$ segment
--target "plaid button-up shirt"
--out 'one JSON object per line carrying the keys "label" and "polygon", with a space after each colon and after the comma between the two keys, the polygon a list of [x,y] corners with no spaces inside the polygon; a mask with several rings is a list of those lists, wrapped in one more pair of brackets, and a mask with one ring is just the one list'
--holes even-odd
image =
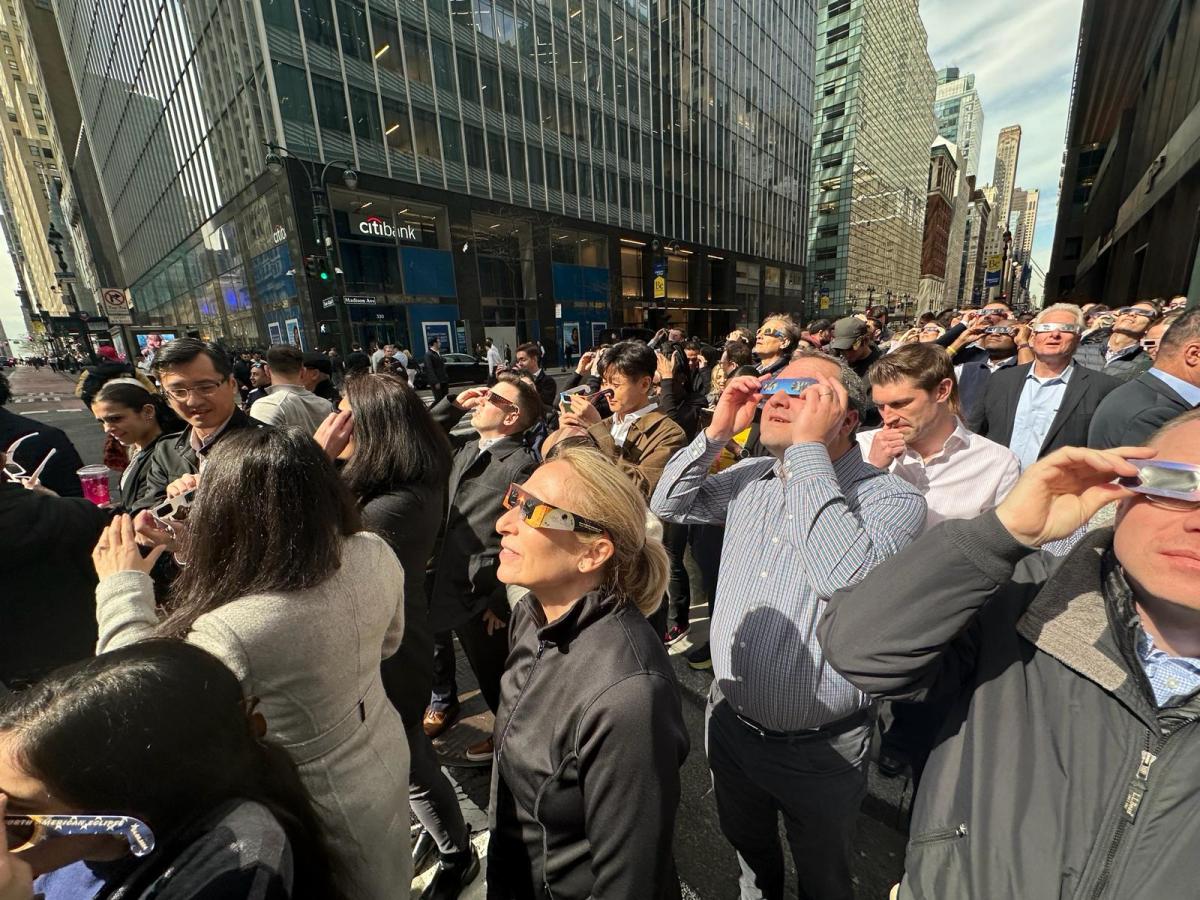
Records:
{"label": "plaid button-up shirt", "polygon": [[870,700],[827,665],[816,637],[816,625],[825,600],[838,590],[860,581],[875,565],[900,550],[922,532],[927,503],[913,486],[864,462],[857,444],[833,462],[823,444],[805,443],[790,447],[781,462],[770,458],[747,459],[715,475],[707,471],[723,447],[701,434],[670,461],[652,498],[652,511],[663,519],[682,523],[726,525],[710,646],[717,687],[736,712],[766,728],[782,732],[816,728],[845,717],[868,705]]}

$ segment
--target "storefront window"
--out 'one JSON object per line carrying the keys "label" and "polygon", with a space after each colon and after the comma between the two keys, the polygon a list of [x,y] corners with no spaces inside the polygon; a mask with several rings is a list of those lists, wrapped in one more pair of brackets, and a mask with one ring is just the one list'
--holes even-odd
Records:
{"label": "storefront window", "polygon": [[639,248],[622,246],[620,250],[621,258],[621,289],[622,297],[633,300],[640,300],[644,298],[644,290],[642,268],[642,259],[644,251]]}

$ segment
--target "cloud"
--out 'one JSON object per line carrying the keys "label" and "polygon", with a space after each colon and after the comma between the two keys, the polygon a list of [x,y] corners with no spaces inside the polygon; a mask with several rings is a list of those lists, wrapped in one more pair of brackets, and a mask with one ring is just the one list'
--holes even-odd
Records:
{"label": "cloud", "polygon": [[966,6],[959,0],[922,0],[919,7],[929,35],[929,51],[935,67],[958,66],[964,74],[974,73],[985,117],[979,171],[981,184],[992,179],[996,141],[1001,127],[1018,123],[1023,130],[1016,182],[1019,187],[1041,191],[1033,257],[1044,270],[1048,265],[1057,215],[1058,185],[1083,0],[1047,0],[1023,9],[1002,0],[977,0]]}

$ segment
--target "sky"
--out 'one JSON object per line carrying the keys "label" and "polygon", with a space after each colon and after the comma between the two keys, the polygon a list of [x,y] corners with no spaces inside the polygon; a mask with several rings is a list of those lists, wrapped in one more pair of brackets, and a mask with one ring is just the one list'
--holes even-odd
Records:
{"label": "sky", "polygon": [[[992,182],[997,137],[1002,127],[1018,124],[1023,128],[1015,186],[1041,190],[1032,259],[1044,270],[1048,267],[1057,214],[1058,186],[1083,0],[1041,0],[1036,4],[1019,4],[1006,0],[920,0],[921,14],[929,36],[928,48],[934,67],[958,66],[963,74],[974,73],[984,113],[984,129],[978,177],[979,186]],[[1041,277],[1035,269],[1031,293],[1041,294]]]}
{"label": "sky", "polygon": [[[974,73],[984,112],[984,130],[979,170],[979,185],[991,182],[997,136],[1002,127],[1018,123],[1023,129],[1016,184],[1025,189],[1038,188],[1041,193],[1033,256],[1044,271],[1048,267],[1057,211],[1058,187],[1081,10],[1083,0],[1041,0],[1036,4],[1017,4],[1007,0],[920,0],[920,10],[929,37],[928,48],[934,67],[958,66],[963,74]],[[0,234],[0,317],[10,338],[26,333],[15,297],[16,279],[4,239]],[[1041,277],[1034,271],[1033,293],[1041,294]]]}

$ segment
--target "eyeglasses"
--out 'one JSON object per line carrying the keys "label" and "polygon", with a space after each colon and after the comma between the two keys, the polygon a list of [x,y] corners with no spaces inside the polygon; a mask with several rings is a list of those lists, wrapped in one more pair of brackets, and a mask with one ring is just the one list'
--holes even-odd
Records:
{"label": "eyeglasses", "polygon": [[605,534],[605,529],[595,522],[565,510],[547,504],[523,490],[519,485],[511,483],[503,499],[504,509],[518,509],[525,524],[535,528],[597,534]]}
{"label": "eyeglasses", "polygon": [[800,397],[804,390],[819,383],[816,379],[800,377],[802,378],[776,378],[761,387],[760,392],[765,398],[779,393],[784,393],[790,397]]}
{"label": "eyeglasses", "polygon": [[1158,318],[1158,313],[1152,309],[1137,307],[1124,307],[1115,311],[1114,315],[1136,315],[1144,317],[1151,320]]}
{"label": "eyeglasses", "polygon": [[777,339],[782,340],[786,338],[786,334],[780,330],[768,328],[762,328],[756,333],[760,337],[773,337]]}
{"label": "eyeglasses", "polygon": [[486,396],[486,400],[506,412],[511,412],[517,410],[517,404],[497,394],[492,390]]}
{"label": "eyeglasses", "polygon": [[39,478],[48,463],[57,452],[57,448],[51,448],[32,474],[28,474],[24,467],[13,458],[17,449],[25,440],[38,436],[40,432],[32,432],[18,438],[9,445],[6,451],[6,462],[3,468],[4,475],[10,480],[24,485]]}
{"label": "eyeglasses", "polygon": [[1009,326],[989,326],[984,331],[985,334],[991,334],[1012,335],[1016,333],[1017,329]]}
{"label": "eyeglasses", "polygon": [[1081,332],[1080,326],[1073,324],[1051,323],[1038,323],[1030,326],[1031,331],[1035,333],[1066,332],[1065,333],[1077,334]]}
{"label": "eyeglasses", "polygon": [[123,837],[127,840],[133,856],[142,857],[152,852],[156,844],[152,830],[143,822],[132,817],[109,815],[8,815],[4,816],[6,844],[8,851],[20,851],[53,838],[84,835],[107,835]]}
{"label": "eyeglasses", "polygon": [[1153,505],[1178,511],[1188,511],[1200,508],[1200,466],[1166,460],[1128,460],[1139,470],[1137,476],[1129,476],[1118,479],[1119,484],[1146,497]]}
{"label": "eyeglasses", "polygon": [[1003,318],[1008,318],[1009,314],[1009,310],[1002,308],[988,308],[980,311],[980,316],[993,316]]}
{"label": "eyeglasses", "polygon": [[179,401],[187,400],[190,394],[195,394],[200,397],[207,398],[211,396],[227,382],[223,381],[216,382],[209,381],[198,383],[190,387],[182,387],[164,388],[164,393],[172,399]]}
{"label": "eyeglasses", "polygon": [[1141,348],[1146,351],[1151,351],[1157,348],[1159,341],[1154,339],[1148,339],[1140,341]]}
{"label": "eyeglasses", "polygon": [[926,326],[921,329],[921,333],[936,333],[938,334],[943,333],[943,329],[937,326]]}

